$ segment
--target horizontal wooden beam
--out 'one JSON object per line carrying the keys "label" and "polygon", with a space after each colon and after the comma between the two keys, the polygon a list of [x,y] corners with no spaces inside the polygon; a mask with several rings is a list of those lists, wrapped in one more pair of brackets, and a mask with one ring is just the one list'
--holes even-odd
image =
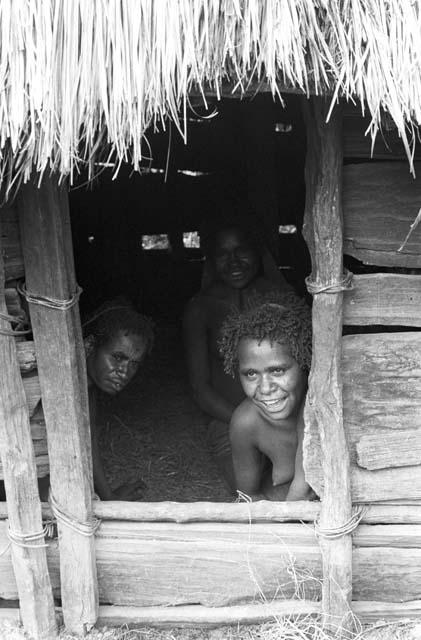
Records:
{"label": "horizontal wooden beam", "polygon": [[[344,166],[343,175],[344,245],[344,253],[370,264],[394,267],[421,268],[421,225],[414,229],[403,249],[399,250],[418,214],[421,200],[421,183],[410,174],[408,162],[391,162],[352,164]],[[416,173],[420,174],[421,162],[414,162]]]}
{"label": "horizontal wooden beam", "polygon": [[[95,516],[103,520],[116,520],[138,522],[174,522],[178,523],[201,522],[262,522],[281,522],[299,520],[305,522],[312,522],[318,517],[320,510],[320,502],[293,502],[277,503],[265,501],[256,502],[249,505],[243,504],[221,503],[143,503],[112,501],[103,502],[94,500],[93,509]],[[384,503],[364,505],[364,511],[361,523],[366,524],[421,524],[421,501],[402,502],[398,501],[390,501],[390,503]],[[49,519],[53,516],[48,503],[42,503],[42,514],[44,519]],[[7,507],[5,502],[0,502],[0,521],[7,518]],[[299,510],[300,517],[296,516]]]}
{"label": "horizontal wooden beam", "polygon": [[[320,603],[306,600],[280,600],[269,603],[260,603],[244,605],[235,605],[228,607],[206,607],[199,605],[189,605],[174,607],[136,607],[109,605],[103,605],[99,607],[98,625],[111,627],[134,626],[165,628],[176,627],[193,627],[210,628],[219,626],[255,624],[270,622],[283,617],[298,619],[302,616],[306,617],[312,615],[316,616],[320,614]],[[352,601],[352,611],[363,624],[375,623],[379,620],[391,621],[396,620],[421,618],[421,600],[406,602]],[[0,608],[0,619],[20,623],[20,608]],[[62,621],[61,608],[56,608],[58,622]]]}
{"label": "horizontal wooden beam", "polygon": [[421,279],[419,275],[408,275],[379,273],[375,274],[353,275],[353,289],[345,292],[344,297],[344,315],[343,322],[347,325],[392,325],[421,327]]}

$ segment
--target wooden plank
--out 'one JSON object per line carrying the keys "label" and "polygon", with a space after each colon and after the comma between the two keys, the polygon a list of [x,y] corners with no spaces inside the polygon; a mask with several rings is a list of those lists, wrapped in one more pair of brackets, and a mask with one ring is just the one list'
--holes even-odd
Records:
{"label": "wooden plank", "polygon": [[183,503],[170,502],[148,503],[125,502],[119,501],[94,501],[94,512],[97,517],[103,520],[129,520],[141,522],[167,521],[181,523],[186,522],[255,522],[264,521],[281,522],[291,520],[311,522],[319,515],[320,503],[304,501],[290,502],[274,502],[264,500],[248,504],[244,503],[219,503],[205,502]]}
{"label": "wooden plank", "polygon": [[[8,519],[11,530],[21,535],[25,535],[42,532],[41,504],[39,499],[34,451],[30,433],[29,416],[25,401],[25,395],[19,368],[14,337],[0,334],[0,449],[5,489],[7,497]],[[42,539],[39,546],[23,546],[11,543],[11,555],[25,630],[36,639],[54,639],[57,635],[53,598],[47,563],[46,552]],[[2,258],[0,254],[0,312],[7,313],[4,291],[4,270]],[[0,318],[0,330],[10,331],[10,323]]]}
{"label": "wooden plank", "polygon": [[[379,436],[379,447],[382,447],[380,439],[385,430],[419,430],[421,382],[421,333],[417,332],[389,333],[351,335],[343,337],[342,360],[344,421],[351,459],[352,496],[353,502],[365,502],[398,499],[421,499],[421,465],[368,471],[357,466],[357,442],[364,436]],[[320,462],[320,443],[317,431],[311,424],[305,444],[306,472],[309,481],[319,495],[323,494],[323,480]]]}
{"label": "wooden plank", "polygon": [[408,548],[421,548],[421,525],[396,525],[392,524],[384,525],[368,525],[364,524],[357,527],[353,534],[353,545],[356,547],[385,547]]}
{"label": "wooden plank", "polygon": [[[100,597],[102,602],[124,606],[163,606],[197,604],[219,607],[266,601],[289,599],[295,597],[314,599],[320,597],[321,573],[321,555],[312,531],[307,525],[289,524],[219,524],[215,523],[189,524],[103,522],[96,538]],[[356,599],[382,602],[412,601],[420,598],[421,572],[420,526],[404,525],[383,527],[361,526],[357,531],[359,537],[354,552],[353,571]],[[0,557],[0,597],[16,598],[16,589],[9,552]],[[53,586],[58,587],[58,541],[51,541],[49,545],[47,556]],[[7,542],[4,521],[0,521],[0,551]],[[372,546],[379,542],[389,546]]]}
{"label": "wooden plank", "polygon": [[124,625],[134,625],[144,627],[194,627],[209,628],[230,625],[251,625],[272,622],[283,617],[294,617],[316,615],[320,613],[320,603],[311,601],[295,600],[278,601],[267,603],[256,603],[244,605],[234,605],[227,607],[207,607],[199,605],[191,605],[172,607],[139,607],[117,606],[100,606],[99,611],[98,625],[110,627],[120,627]]}
{"label": "wooden plank", "polygon": [[24,277],[24,270],[18,219],[16,207],[0,208],[1,234],[0,243],[2,247],[2,254],[4,262],[5,278],[6,281]]}
{"label": "wooden plank", "polygon": [[23,386],[25,394],[27,407],[28,407],[29,414],[30,418],[34,413],[41,399],[41,390],[39,376],[37,370],[33,370],[27,373],[23,373],[22,378]]}
{"label": "wooden plank", "polygon": [[[320,293],[314,297],[313,310],[313,357],[305,410],[306,432],[314,428],[320,435],[324,490],[320,518],[320,527],[330,529],[341,526],[348,521],[351,515],[351,495],[348,450],[343,426],[340,366],[342,323],[342,305],[343,293],[334,294]],[[343,280],[341,191],[342,183],[342,120],[339,106],[334,111],[327,125],[326,120],[329,104],[322,99],[313,99],[303,102],[307,136],[307,152],[305,172],[306,182],[306,200],[303,233],[310,250],[312,261],[312,279],[320,284]],[[320,538],[323,561],[323,614],[325,624],[335,632],[339,627],[352,630],[352,621],[348,616],[352,593],[352,538],[348,535],[335,539]]]}
{"label": "wooden plank", "polygon": [[379,273],[375,274],[353,275],[353,289],[344,293],[344,312],[343,323],[349,325],[395,325],[421,327],[421,275],[408,275]]}
{"label": "wooden plank", "polygon": [[[253,503],[249,507],[257,506],[258,510],[238,510],[239,506],[248,506],[231,503],[191,503],[193,510],[187,514],[184,508],[187,503],[134,503],[94,501],[93,505],[94,515],[103,520],[130,520],[134,522],[173,522],[178,523],[201,522],[227,522],[236,523],[263,522],[278,522],[297,521],[312,522],[318,517],[320,510],[320,503],[316,501],[303,503],[298,502],[282,503],[276,503],[264,501]],[[421,524],[421,501],[414,501],[410,504],[397,501],[365,505],[361,524]],[[297,517],[295,505],[308,505],[309,509],[305,517]],[[42,513],[44,518],[48,519],[52,517],[52,512],[48,503],[42,503]],[[0,520],[7,519],[7,512],[6,503],[0,502]],[[272,511],[271,506],[286,506],[286,509]],[[171,508],[167,515],[162,511],[161,506]]]}
{"label": "wooden plank", "polygon": [[[385,127],[377,134],[374,145],[372,145],[371,135],[368,131],[371,119],[369,115],[364,116],[362,115],[360,106],[346,105],[344,110],[343,129],[344,158],[348,159],[352,158],[380,160],[407,160],[405,148],[395,126]],[[415,158],[419,158],[421,154],[420,144],[417,144],[415,150]]]}
{"label": "wooden plank", "polygon": [[29,341],[16,342],[17,355],[18,361],[21,372],[28,372],[33,371],[36,367],[36,359],[34,341]]}
{"label": "wooden plank", "polygon": [[363,435],[356,443],[357,464],[361,467],[370,470],[383,469],[391,467],[413,466],[421,464],[421,428],[411,430],[397,430],[392,432],[383,430],[380,430],[374,434]]}
{"label": "wooden plank", "polygon": [[[421,180],[412,178],[407,162],[374,163],[349,165],[344,167],[343,201],[344,215],[344,253],[353,256],[366,263],[382,266],[421,268],[421,225],[414,230],[402,252],[398,251],[406,237],[411,225],[417,217],[421,202]],[[421,171],[421,162],[414,162],[415,168],[418,177]]]}
{"label": "wooden plank", "polygon": [[[63,511],[75,520],[85,522],[92,518],[92,468],[85,358],[80,323],[78,304],[66,311],[30,304],[30,309],[48,438],[51,484],[53,495]],[[75,293],[76,288],[67,195],[64,187],[59,188],[54,177],[44,179],[39,189],[30,183],[21,188],[17,200],[20,219],[21,236],[25,267],[27,289],[34,295],[66,300]],[[96,622],[98,604],[94,540],[64,525],[59,524],[63,614],[66,627],[72,632],[82,634]]]}

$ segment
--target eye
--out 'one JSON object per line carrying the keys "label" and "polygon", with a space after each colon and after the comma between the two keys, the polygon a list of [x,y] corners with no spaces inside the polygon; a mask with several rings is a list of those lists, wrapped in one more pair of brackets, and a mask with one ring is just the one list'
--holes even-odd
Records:
{"label": "eye", "polygon": [[283,375],[286,371],[287,370],[283,367],[276,367],[272,369],[271,372],[276,375]]}
{"label": "eye", "polygon": [[251,369],[244,372],[245,377],[249,379],[253,379],[257,376],[257,372],[254,370]]}
{"label": "eye", "polygon": [[124,356],[122,354],[118,353],[113,353],[112,356],[115,362],[119,363],[123,361],[124,360]]}

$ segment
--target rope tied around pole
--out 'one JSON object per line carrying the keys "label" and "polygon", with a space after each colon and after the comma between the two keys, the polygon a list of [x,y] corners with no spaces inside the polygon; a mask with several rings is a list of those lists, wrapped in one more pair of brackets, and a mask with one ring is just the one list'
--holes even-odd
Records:
{"label": "rope tied around pole", "polygon": [[41,296],[28,292],[24,283],[16,285],[20,294],[26,299],[28,303],[46,307],[52,309],[64,311],[68,310],[74,306],[78,301],[83,290],[78,284],[76,287],[76,291],[68,300],[62,300],[46,296]]}
{"label": "rope tied around pole", "polygon": [[[22,311],[22,314],[17,315],[13,315],[6,313],[0,312],[0,319],[17,325],[17,327],[21,326],[27,323],[27,319],[26,315],[24,311]],[[0,328],[0,334],[13,337],[26,335],[32,332],[32,329],[6,329]]]}
{"label": "rope tied around pole", "polygon": [[50,491],[49,500],[50,505],[57,522],[86,537],[90,537],[94,535],[100,526],[102,522],[100,519],[93,517],[87,521],[82,521],[71,515],[67,514],[55,499]]}
{"label": "rope tied around pole", "polygon": [[13,544],[21,548],[45,548],[49,545],[45,542],[46,538],[53,538],[53,521],[49,520],[46,521],[42,530],[37,532],[23,533],[16,531],[12,529],[9,521],[8,526],[7,534],[9,541],[9,546],[1,553],[5,553],[12,543]]}
{"label": "rope tied around pole", "polygon": [[345,268],[343,274],[343,279],[334,282],[326,283],[319,283],[312,279],[311,275],[306,278],[305,281],[307,288],[308,292],[313,296],[321,293],[328,293],[332,294],[337,293],[344,291],[353,289],[353,285],[352,281],[353,277],[353,273]]}
{"label": "rope tied around pole", "polygon": [[314,523],[314,528],[316,537],[319,537],[332,540],[337,539],[350,534],[357,528],[365,514],[367,509],[366,507],[354,507],[353,512],[348,521],[339,527],[329,528],[322,528],[318,519]]}

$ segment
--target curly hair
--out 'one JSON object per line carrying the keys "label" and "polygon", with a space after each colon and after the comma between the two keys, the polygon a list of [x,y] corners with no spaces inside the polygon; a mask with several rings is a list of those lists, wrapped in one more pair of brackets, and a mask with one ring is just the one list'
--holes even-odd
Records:
{"label": "curly hair", "polygon": [[238,348],[241,339],[246,338],[254,339],[260,342],[266,339],[273,343],[277,342],[289,346],[292,355],[303,370],[309,370],[311,363],[312,337],[311,314],[310,309],[306,303],[291,292],[284,292],[256,297],[246,310],[233,312],[223,324],[221,337],[218,342],[219,352],[223,356],[225,372],[233,376],[238,363]]}
{"label": "curly hair", "polygon": [[108,301],[99,307],[92,316],[83,323],[84,333],[93,336],[95,347],[101,346],[112,340],[121,332],[126,335],[135,335],[140,336],[145,340],[146,346],[146,353],[150,353],[152,349],[154,341],[154,324],[150,318],[139,313],[123,299],[116,299]]}

